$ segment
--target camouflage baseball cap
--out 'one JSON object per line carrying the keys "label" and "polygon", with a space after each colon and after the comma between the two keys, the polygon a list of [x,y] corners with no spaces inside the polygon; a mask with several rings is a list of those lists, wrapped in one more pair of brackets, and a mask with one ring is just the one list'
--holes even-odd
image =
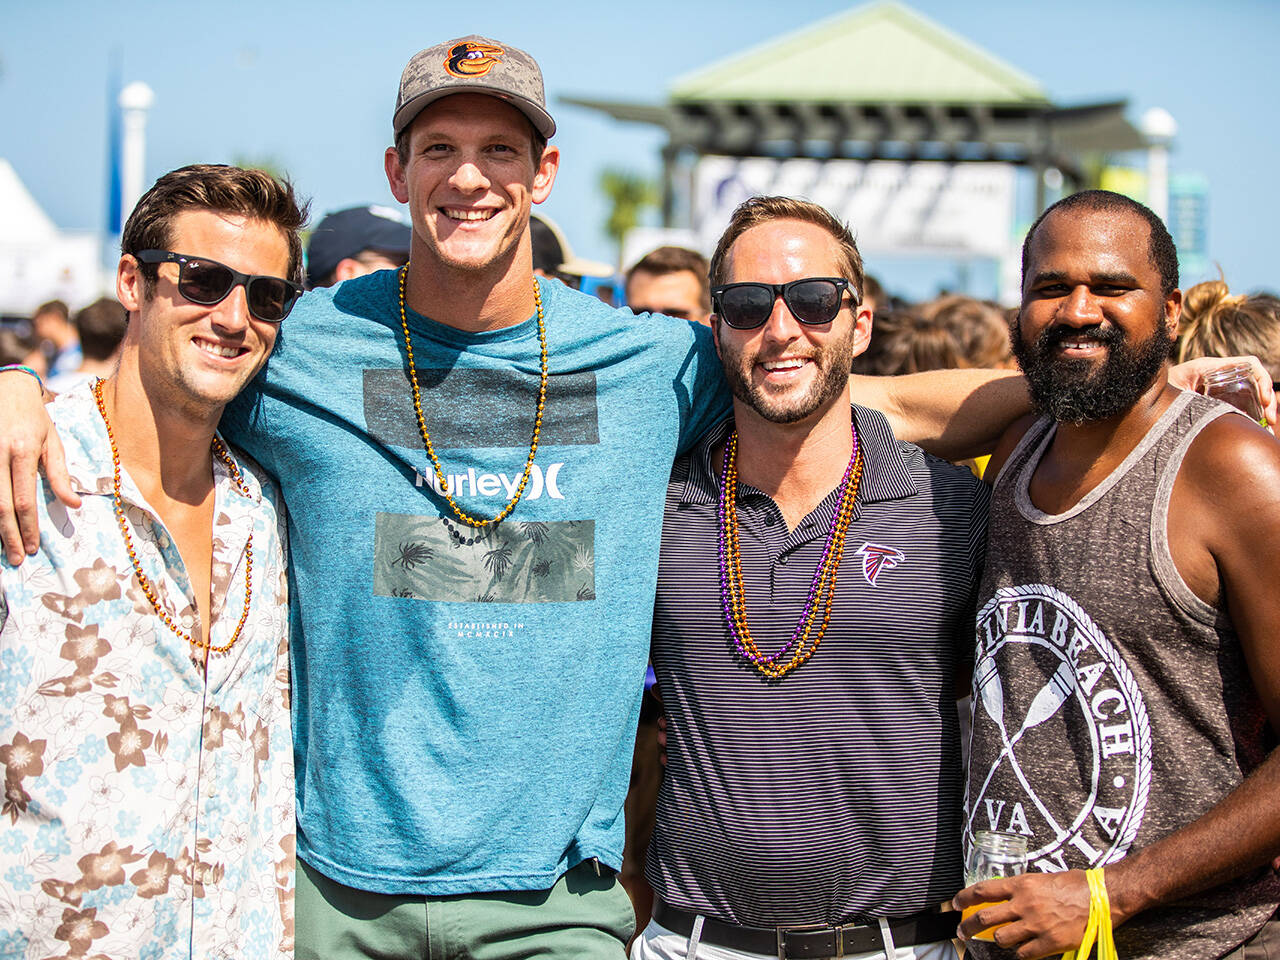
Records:
{"label": "camouflage baseball cap", "polygon": [[526,51],[479,36],[472,35],[433,46],[420,52],[410,59],[402,74],[393,121],[394,134],[398,136],[426,106],[439,99],[457,93],[472,92],[492,96],[507,102],[526,115],[541,135],[548,139],[555,133],[555,123],[546,110],[543,80],[537,63]]}

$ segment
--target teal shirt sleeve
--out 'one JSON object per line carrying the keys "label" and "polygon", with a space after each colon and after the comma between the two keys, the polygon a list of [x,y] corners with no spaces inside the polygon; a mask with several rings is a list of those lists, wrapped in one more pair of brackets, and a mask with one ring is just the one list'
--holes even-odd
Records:
{"label": "teal shirt sleeve", "polygon": [[231,444],[249,453],[274,480],[277,473],[267,439],[270,435],[266,424],[265,407],[262,384],[268,372],[264,369],[225,407],[218,429]]}
{"label": "teal shirt sleeve", "polygon": [[678,444],[678,455],[684,455],[704,433],[727,417],[731,409],[731,399],[710,329],[705,325],[689,322],[691,338],[685,362],[679,369],[674,385],[680,408],[681,423]]}

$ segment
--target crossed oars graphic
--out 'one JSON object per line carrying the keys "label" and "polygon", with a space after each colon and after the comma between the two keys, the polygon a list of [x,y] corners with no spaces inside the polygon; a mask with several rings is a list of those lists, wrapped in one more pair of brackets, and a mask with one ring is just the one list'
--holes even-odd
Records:
{"label": "crossed oars graphic", "polygon": [[1014,754],[1014,747],[1027,732],[1055,715],[1070,694],[1074,685],[1074,672],[1069,664],[1063,661],[1049,680],[1036,694],[1019,729],[1012,738],[1008,736],[1003,717],[1004,704],[1002,683],[993,657],[989,653],[980,660],[975,674],[979,698],[985,712],[997,726],[1003,745],[1001,752],[992,764],[980,791],[976,794],[970,814],[970,825],[976,814],[978,799],[984,796],[990,781],[1007,755],[1014,773],[1027,795],[1058,836],[1065,833],[1031,787]]}

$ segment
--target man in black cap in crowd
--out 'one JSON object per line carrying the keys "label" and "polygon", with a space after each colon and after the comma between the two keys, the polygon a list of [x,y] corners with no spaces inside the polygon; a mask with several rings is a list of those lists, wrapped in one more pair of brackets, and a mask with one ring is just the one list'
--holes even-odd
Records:
{"label": "man in black cap in crowd", "polygon": [[575,289],[583,289],[584,278],[603,280],[611,277],[615,271],[610,265],[580,257],[575,254],[561,228],[549,217],[544,214],[531,214],[529,223],[534,271],[536,275],[560,280]]}
{"label": "man in black cap in crowd", "polygon": [[307,279],[309,288],[326,287],[383,269],[397,269],[408,262],[411,231],[396,209],[378,205],[367,205],[344,209],[326,215],[312,232],[307,249]]}

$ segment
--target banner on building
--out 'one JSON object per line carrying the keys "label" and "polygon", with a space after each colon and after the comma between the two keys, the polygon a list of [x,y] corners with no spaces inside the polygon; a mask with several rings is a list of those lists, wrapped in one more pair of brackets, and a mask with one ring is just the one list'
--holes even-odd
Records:
{"label": "banner on building", "polygon": [[1015,168],[1010,164],[977,162],[952,164],[936,161],[921,162],[751,158],[704,156],[695,165],[693,189],[693,221],[703,248],[712,248],[737,204],[755,195],[782,195],[804,198],[820,204],[850,225],[863,255],[919,255],[953,257],[1005,257],[1011,248],[1015,197]]}

